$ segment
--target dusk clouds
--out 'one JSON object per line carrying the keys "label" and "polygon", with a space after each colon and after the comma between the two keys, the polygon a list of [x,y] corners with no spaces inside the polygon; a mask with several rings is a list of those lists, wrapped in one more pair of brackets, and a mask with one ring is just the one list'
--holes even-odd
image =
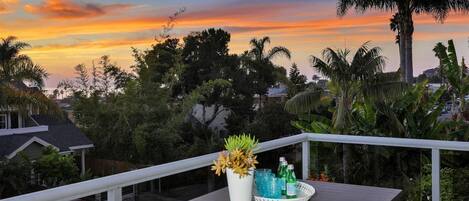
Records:
{"label": "dusk clouds", "polygon": [[84,18],[101,16],[116,11],[126,9],[132,6],[131,4],[109,4],[105,5],[96,3],[82,3],[76,2],[72,0],[44,0],[42,3],[37,5],[33,4],[26,4],[24,7],[25,11],[35,14],[41,15],[47,18],[59,19],[63,19]]}
{"label": "dusk clouds", "polygon": [[4,13],[8,13],[12,11],[11,9],[18,3],[18,0],[0,0],[0,14]]}
{"label": "dusk clouds", "polygon": [[[172,33],[174,37],[182,37],[193,31],[198,31],[212,27],[225,29],[231,33],[230,51],[234,53],[241,53],[249,47],[249,40],[254,37],[270,36],[274,45],[287,46],[293,53],[291,61],[280,61],[279,65],[290,66],[291,62],[296,62],[305,74],[313,74],[308,59],[310,55],[319,55],[324,47],[339,48],[348,47],[352,49],[369,40],[382,47],[387,59],[387,70],[393,70],[399,63],[398,47],[394,42],[395,34],[389,28],[389,23],[392,13],[372,11],[361,14],[350,13],[343,17],[336,16],[336,0],[164,0],[134,0],[130,1],[118,0],[0,0],[0,38],[15,35],[21,40],[29,43],[33,46],[25,52],[52,74],[52,80],[48,80],[48,86],[55,86],[57,80],[72,76],[73,68],[76,64],[89,62],[103,55],[111,55],[114,61],[123,67],[131,66],[133,62],[131,46],[144,50],[151,47],[162,26],[171,14],[183,7],[187,9],[176,21],[175,28]],[[443,25],[437,22],[431,15],[414,15],[415,30],[414,39],[415,46],[414,57],[416,74],[425,68],[434,67],[437,62],[432,51],[434,43],[454,39],[461,56],[469,57],[468,39],[469,35],[469,15],[451,13]]]}

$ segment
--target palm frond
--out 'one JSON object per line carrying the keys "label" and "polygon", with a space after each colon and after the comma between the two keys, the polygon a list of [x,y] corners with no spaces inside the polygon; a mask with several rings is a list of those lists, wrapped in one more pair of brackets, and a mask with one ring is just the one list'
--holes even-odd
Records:
{"label": "palm frond", "polygon": [[315,89],[311,89],[300,93],[296,95],[290,99],[285,103],[285,110],[291,113],[297,114],[306,113],[314,109],[320,105],[322,92],[319,90]]}
{"label": "palm frond", "polygon": [[255,38],[251,39],[250,43],[251,45],[251,49],[249,52],[250,54],[258,60],[262,60],[264,57],[265,45],[270,43],[270,38],[266,36],[260,39]]}
{"label": "palm frond", "polygon": [[60,110],[56,104],[39,91],[29,91],[17,90],[7,85],[0,85],[0,94],[3,94],[0,98],[0,108],[4,109],[11,108],[11,107],[16,108],[21,112],[26,114],[29,109],[32,106],[38,109],[42,113],[58,115],[61,115]]}
{"label": "palm frond", "polygon": [[354,8],[357,12],[362,13],[371,8],[379,10],[388,11],[395,9],[396,5],[395,1],[391,0],[377,0],[379,1],[371,0],[339,0],[338,4],[337,5],[337,15],[340,16],[344,16],[347,12],[349,9]]}
{"label": "palm frond", "polygon": [[461,0],[434,0],[430,1],[414,1],[413,4],[414,11],[419,14],[422,13],[427,13],[431,15],[439,22],[443,22],[446,18],[450,12],[459,12],[464,14],[468,13],[469,9],[469,1]]}
{"label": "palm frond", "polygon": [[310,57],[310,62],[313,68],[314,68],[320,73],[324,76],[330,78],[334,77],[333,72],[329,65],[324,61],[317,57],[313,56]]}
{"label": "palm frond", "polygon": [[33,82],[37,87],[42,88],[44,85],[44,78],[48,78],[48,74],[45,70],[45,69],[38,65],[34,64],[30,61],[24,61],[16,64],[15,63],[16,67],[14,70],[11,75],[14,80],[19,80],[24,81],[22,80]]}
{"label": "palm frond", "polygon": [[291,54],[289,50],[285,47],[281,46],[276,46],[278,47],[274,47],[270,50],[269,51],[266,58],[269,60],[270,60],[278,56],[282,55],[289,59],[291,59]]}

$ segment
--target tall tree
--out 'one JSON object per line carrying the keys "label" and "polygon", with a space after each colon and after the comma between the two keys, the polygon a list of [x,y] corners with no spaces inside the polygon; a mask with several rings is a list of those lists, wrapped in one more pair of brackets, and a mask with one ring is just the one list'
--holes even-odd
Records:
{"label": "tall tree", "polygon": [[[10,35],[9,37],[1,39],[0,46],[0,89],[2,93],[0,93],[0,107],[14,106],[21,110],[25,110],[32,105],[43,111],[57,111],[55,104],[42,94],[41,90],[44,85],[44,80],[48,75],[45,70],[45,69],[38,65],[34,64],[30,58],[27,55],[21,54],[21,51],[30,46],[27,43],[18,41],[16,37]],[[25,81],[30,83],[39,90],[28,90],[22,89]]]}
{"label": "tall tree", "polygon": [[[249,73],[249,69],[240,64],[240,60],[246,59],[244,57],[240,59],[237,55],[230,54],[228,46],[231,37],[229,33],[221,29],[210,29],[200,32],[195,32],[184,38],[184,46],[182,52],[182,56],[184,63],[184,67],[182,71],[180,80],[182,91],[180,95],[189,94],[194,90],[204,85],[210,86],[212,85],[207,83],[222,83],[221,80],[229,81],[230,85],[228,93],[219,93],[217,96],[217,90],[213,90],[211,95],[205,94],[205,96],[210,97],[210,103],[222,105],[224,107],[214,107],[221,110],[228,108],[232,111],[231,115],[239,115],[245,118],[252,114],[253,96],[254,90],[250,87],[254,80]],[[215,110],[212,114],[219,114],[220,111]]]}
{"label": "tall tree", "polygon": [[233,65],[231,57],[230,59],[228,44],[231,37],[229,33],[221,29],[210,29],[200,32],[195,32],[184,38],[184,45],[182,55],[183,60],[186,65],[181,77],[184,89],[186,93],[191,91],[203,83],[207,81],[222,77],[225,74],[224,69],[227,65]]}
{"label": "tall tree", "polygon": [[448,43],[448,47],[447,47],[441,43],[437,44],[434,49],[435,55],[439,58],[440,62],[440,68],[442,75],[449,84],[451,88],[452,94],[452,103],[453,101],[452,113],[455,110],[456,98],[459,98],[459,108],[457,114],[458,120],[462,120],[465,109],[465,97],[469,92],[469,76],[465,74],[466,68],[464,58],[460,66],[458,62],[456,51],[453,40],[449,40]]}
{"label": "tall tree", "polygon": [[[350,50],[346,49],[336,51],[330,48],[324,49],[322,53],[324,60],[314,56],[311,59],[312,66],[325,77],[329,78],[335,87],[334,94],[336,101],[336,109],[334,113],[332,122],[334,131],[346,134],[351,126],[352,116],[352,107],[353,101],[357,98],[364,98],[368,99],[375,98],[385,98],[390,95],[394,94],[393,91],[400,91],[401,83],[391,79],[389,75],[382,73],[385,62],[384,58],[381,54],[381,49],[378,47],[369,48],[368,43],[364,43],[356,52],[353,56],[353,60],[349,61]],[[320,105],[322,92],[314,89],[300,93],[288,100],[285,106],[287,111],[299,114],[306,113]],[[349,177],[348,169],[351,151],[349,145],[344,145],[343,169],[344,179],[346,183]]]}
{"label": "tall tree", "polygon": [[399,38],[399,43],[401,54],[401,68],[404,72],[405,77],[402,79],[409,83],[413,82],[413,70],[412,49],[413,31],[414,33],[413,16],[415,14],[431,14],[438,22],[443,22],[451,11],[460,12],[458,11],[465,12],[469,11],[469,1],[463,0],[415,0],[411,1],[407,0],[339,0],[337,10],[338,16],[344,16],[350,8],[355,8],[356,11],[362,13],[369,9],[375,9],[385,11],[391,11],[398,10],[393,19],[397,22]]}
{"label": "tall tree", "polygon": [[289,95],[292,96],[297,93],[301,92],[305,90],[307,86],[306,81],[307,83],[307,77],[300,72],[296,64],[297,63],[293,63],[291,69],[290,67],[289,75],[289,79],[291,83],[292,86],[289,87]]}
{"label": "tall tree", "polygon": [[261,104],[262,97],[267,93],[267,89],[273,85],[279,80],[286,79],[283,68],[275,66],[272,62],[273,59],[279,56],[283,56],[289,59],[291,58],[291,54],[289,50],[282,46],[275,46],[268,50],[266,46],[270,43],[270,37],[264,37],[260,39],[254,38],[250,41],[251,50],[246,53],[246,55],[250,60],[246,60],[246,65],[250,67],[250,72],[254,78],[255,82],[253,86],[255,91],[259,96],[259,104]]}

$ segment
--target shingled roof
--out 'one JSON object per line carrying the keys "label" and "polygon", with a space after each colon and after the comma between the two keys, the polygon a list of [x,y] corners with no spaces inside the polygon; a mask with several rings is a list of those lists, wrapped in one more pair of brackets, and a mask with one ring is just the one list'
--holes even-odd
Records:
{"label": "shingled roof", "polygon": [[69,120],[65,119],[62,120],[45,115],[31,115],[32,119],[40,125],[48,126],[48,131],[37,132],[17,134],[8,135],[0,136],[0,157],[5,156],[9,156],[20,148],[26,143],[31,142],[31,140],[37,141],[44,142],[44,144],[51,145],[59,149],[59,152],[67,152],[72,151],[76,149],[80,149],[93,147],[93,142],[73,124]]}

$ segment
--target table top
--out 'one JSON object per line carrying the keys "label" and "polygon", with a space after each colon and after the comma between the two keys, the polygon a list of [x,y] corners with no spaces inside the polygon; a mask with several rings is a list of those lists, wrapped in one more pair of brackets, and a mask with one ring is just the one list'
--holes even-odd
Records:
{"label": "table top", "polygon": [[[385,188],[366,186],[346,184],[325,182],[313,181],[305,181],[311,185],[317,190],[311,201],[396,201],[402,191],[398,189]],[[229,201],[229,195],[227,187],[222,189],[218,190],[200,197],[196,198],[190,201]]]}

